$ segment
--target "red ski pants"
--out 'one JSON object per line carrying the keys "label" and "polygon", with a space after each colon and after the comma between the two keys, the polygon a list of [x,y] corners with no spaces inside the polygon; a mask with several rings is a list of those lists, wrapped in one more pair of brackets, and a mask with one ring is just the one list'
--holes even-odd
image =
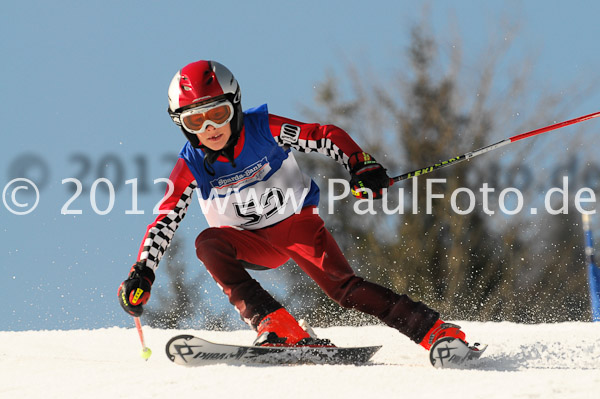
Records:
{"label": "red ski pants", "polygon": [[358,310],[376,317],[418,343],[439,317],[439,314],[420,302],[414,302],[406,295],[399,295],[388,289],[356,276],[321,218],[313,212],[314,207],[307,207],[300,212],[273,226],[257,230],[240,230],[230,227],[208,228],[197,237],[195,245],[197,255],[247,323],[255,328],[263,317],[282,306],[253,279],[246,270],[248,263],[273,269],[283,264],[289,259],[293,259],[304,272],[313,279],[326,294],[341,306]]}

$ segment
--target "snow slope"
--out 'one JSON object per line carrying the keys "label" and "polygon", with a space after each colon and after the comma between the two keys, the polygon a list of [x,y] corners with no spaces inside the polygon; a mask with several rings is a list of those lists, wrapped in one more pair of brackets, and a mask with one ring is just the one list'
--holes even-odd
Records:
{"label": "snow slope", "polygon": [[[164,354],[164,343],[179,331],[145,328],[147,345],[154,351],[152,357],[146,363],[139,356],[141,346],[135,329],[112,328],[92,330],[0,332],[0,398],[279,398],[487,398],[600,398],[600,323],[568,323],[535,325],[459,322],[472,341],[480,340],[490,345],[477,370],[438,370],[430,366],[426,352],[392,329],[380,326],[315,329],[318,335],[332,339],[339,346],[384,344],[369,366],[232,366],[220,365],[195,368],[186,368],[172,364]],[[231,343],[250,343],[255,335],[250,331],[216,332],[183,330],[210,340]]]}

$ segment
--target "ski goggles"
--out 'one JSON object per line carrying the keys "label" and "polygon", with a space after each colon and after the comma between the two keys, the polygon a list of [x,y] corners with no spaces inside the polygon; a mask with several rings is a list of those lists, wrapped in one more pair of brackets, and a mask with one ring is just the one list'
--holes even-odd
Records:
{"label": "ski goggles", "polygon": [[223,127],[233,119],[234,111],[233,105],[227,100],[222,100],[220,101],[197,107],[188,109],[181,112],[180,119],[182,127],[187,131],[194,134],[203,133],[209,125],[218,128]]}

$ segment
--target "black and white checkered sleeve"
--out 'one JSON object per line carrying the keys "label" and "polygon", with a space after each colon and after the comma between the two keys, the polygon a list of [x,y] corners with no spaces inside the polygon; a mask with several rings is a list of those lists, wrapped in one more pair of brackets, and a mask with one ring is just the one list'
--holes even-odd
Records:
{"label": "black and white checkered sleeve", "polygon": [[175,206],[170,212],[157,219],[153,226],[148,229],[139,257],[138,261],[144,262],[146,266],[156,270],[161,259],[169,245],[175,233],[186,213],[189,205],[191,203],[193,191],[197,186],[195,179],[183,192]]}
{"label": "black and white checkered sleeve", "polygon": [[280,146],[289,146],[298,151],[307,153],[312,152],[320,153],[329,157],[345,167],[350,172],[350,168],[348,162],[350,154],[346,154],[331,138],[327,136],[318,138],[313,136],[305,138],[301,126],[284,123],[281,127],[280,135],[273,136]]}

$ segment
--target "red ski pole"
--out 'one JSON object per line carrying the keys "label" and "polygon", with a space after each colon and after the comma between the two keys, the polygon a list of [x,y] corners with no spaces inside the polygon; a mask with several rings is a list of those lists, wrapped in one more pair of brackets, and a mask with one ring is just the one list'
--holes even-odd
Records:
{"label": "red ski pole", "polygon": [[504,146],[519,140],[536,135],[577,123],[581,122],[600,116],[600,112],[596,112],[591,114],[583,116],[537,129],[532,131],[520,134],[498,142],[450,159],[446,161],[439,163],[398,176],[394,177],[390,179],[390,185],[397,182],[426,174],[438,169],[453,165],[463,161]]}

